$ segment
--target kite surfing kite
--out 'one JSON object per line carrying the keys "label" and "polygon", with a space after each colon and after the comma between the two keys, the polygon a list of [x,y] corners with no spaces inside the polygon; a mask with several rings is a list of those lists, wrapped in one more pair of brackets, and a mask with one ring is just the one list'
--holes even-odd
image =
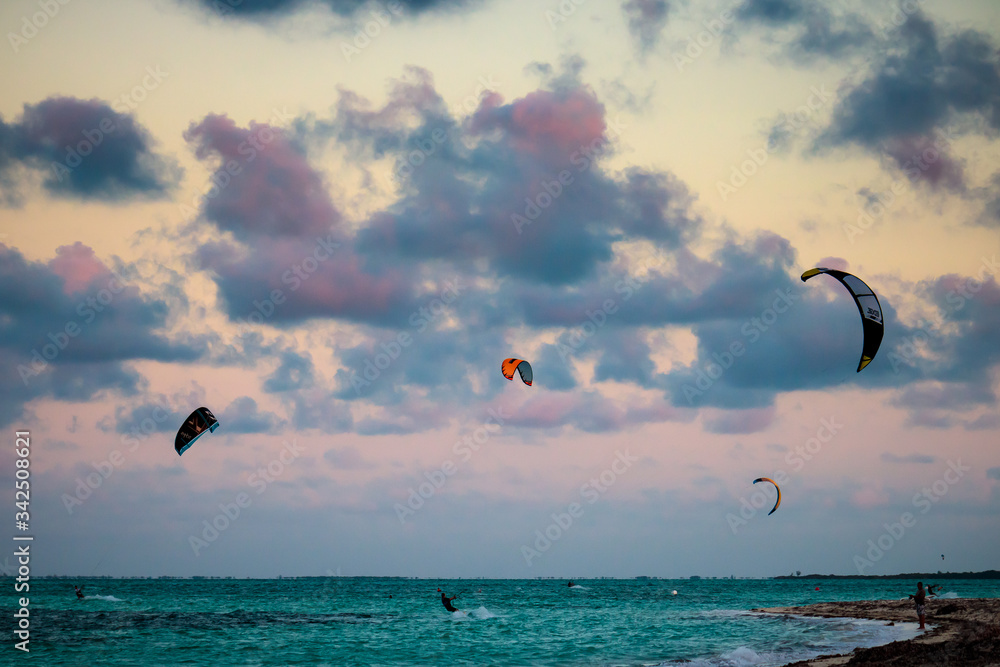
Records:
{"label": "kite surfing kite", "polygon": [[863,330],[863,347],[861,359],[857,371],[864,369],[874,358],[878,350],[884,334],[884,327],[881,308],[877,296],[862,280],[851,274],[840,270],[823,268],[813,268],[804,272],[800,278],[804,282],[816,275],[823,273],[830,275],[842,283],[852,294],[862,318]]}
{"label": "kite surfing kite", "polygon": [[768,482],[775,486],[777,493],[777,499],[775,504],[771,511],[768,514],[769,517],[780,506],[781,500],[781,496],[780,487],[772,479],[764,477],[754,479],[753,484],[760,482]]}
{"label": "kite surfing kite", "polygon": [[527,361],[514,358],[508,358],[503,361],[501,368],[503,375],[509,380],[513,381],[513,375],[516,368],[523,382],[527,385],[531,386],[533,377],[531,366]]}
{"label": "kite surfing kite", "polygon": [[175,443],[175,449],[179,456],[194,444],[197,439],[207,431],[212,433],[219,425],[218,421],[210,410],[205,407],[200,407],[189,416],[176,434]]}

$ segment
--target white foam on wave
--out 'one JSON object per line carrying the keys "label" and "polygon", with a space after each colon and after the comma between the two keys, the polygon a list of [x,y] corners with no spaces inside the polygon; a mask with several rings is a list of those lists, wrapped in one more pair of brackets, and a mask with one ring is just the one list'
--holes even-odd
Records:
{"label": "white foam on wave", "polygon": [[124,601],[112,595],[89,595],[84,598],[86,600],[103,600],[113,602],[119,602]]}
{"label": "white foam on wave", "polygon": [[468,620],[473,619],[482,620],[499,617],[484,606],[478,608],[473,610],[459,610],[451,613],[451,619],[455,621]]}
{"label": "white foam on wave", "polygon": [[782,664],[788,661],[774,654],[768,653],[759,653],[748,647],[741,646],[716,658],[706,659],[696,659],[691,661],[662,663],[659,667],[671,667],[675,666],[692,667],[755,667],[759,665],[771,665]]}
{"label": "white foam on wave", "polygon": [[954,592],[949,592],[941,594],[935,596],[939,599],[955,599],[960,598],[958,594]]}
{"label": "white foam on wave", "polygon": [[575,585],[567,587],[571,590],[577,591],[578,590],[582,591],[583,590],[588,590],[587,587],[586,587],[579,585]]}
{"label": "white foam on wave", "polygon": [[484,619],[495,618],[499,616],[490,611],[484,606],[480,606],[479,608],[470,612],[475,618],[480,619]]}
{"label": "white foam on wave", "polygon": [[[777,652],[759,652],[746,646],[741,646],[728,652],[711,657],[661,663],[659,667],[770,667],[800,660],[811,659],[821,654],[849,654],[856,648],[882,645],[895,641],[911,639],[919,635],[918,624],[914,622],[898,622],[889,627],[884,621],[848,618],[820,618],[789,614],[767,614],[805,623],[819,631],[809,635],[818,639],[818,644],[811,642]],[[708,610],[697,615],[711,617],[731,617],[747,615],[756,615],[760,613],[737,610]]]}

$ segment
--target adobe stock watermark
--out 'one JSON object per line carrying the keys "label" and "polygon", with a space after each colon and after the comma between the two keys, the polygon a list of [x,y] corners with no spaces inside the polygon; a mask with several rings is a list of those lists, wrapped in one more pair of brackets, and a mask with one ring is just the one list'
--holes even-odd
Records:
{"label": "adobe stock watermark", "polygon": [[678,71],[683,72],[685,67],[692,64],[704,53],[705,49],[712,45],[722,34],[727,26],[735,21],[734,8],[730,8],[719,13],[717,18],[708,19],[702,23],[704,29],[687,37],[687,45],[682,53],[673,53],[673,60]]}
{"label": "adobe stock watermark", "polygon": [[[334,236],[331,232],[326,238],[317,237],[312,251],[286,269],[281,276],[281,283],[289,286],[289,292],[294,293],[318,271],[319,267],[333,256],[335,250],[341,247],[340,243],[334,241]],[[246,317],[237,318],[238,326],[236,338],[241,338],[251,331],[253,326],[259,326],[272,317],[278,309],[288,299],[282,288],[275,288],[261,300],[253,300],[253,307]]]}
{"label": "adobe stock watermark", "polygon": [[[412,176],[415,170],[423,165],[437,150],[450,139],[446,127],[439,127],[432,130],[424,137],[411,139],[415,148],[407,153],[401,163],[396,166],[390,178],[402,179]],[[452,117],[459,118],[476,110],[479,106],[481,97],[484,92],[495,92],[500,83],[493,79],[492,75],[478,77],[479,84],[473,93],[467,96],[452,108]]]}
{"label": "adobe stock watermark", "polygon": [[49,21],[59,14],[62,7],[68,5],[71,0],[37,0],[36,4],[42,10],[32,14],[29,19],[28,15],[22,16],[21,27],[19,33],[8,32],[8,40],[15,54],[49,24]]}
{"label": "adobe stock watermark", "polygon": [[[533,224],[545,209],[549,208],[574,181],[574,174],[568,169],[564,169],[551,179],[541,179],[535,189],[539,191],[534,198],[525,197],[525,206],[522,215],[515,212],[511,214],[512,223],[518,234],[523,234],[523,227]],[[622,130],[627,128],[617,115],[613,122],[608,123],[609,137],[604,134],[594,139],[588,144],[582,145],[570,155],[569,163],[576,168],[577,174],[585,172],[591,168],[599,157],[620,141]]]}
{"label": "adobe stock watermark", "polygon": [[242,173],[243,169],[253,162],[260,153],[281,134],[281,130],[272,129],[272,127],[285,123],[294,117],[283,106],[281,110],[272,108],[273,115],[266,124],[260,124],[250,133],[249,137],[238,144],[236,151],[241,159],[228,159],[210,177],[211,186],[203,193],[194,195],[190,205],[183,203],[178,204],[180,215],[187,220],[193,220],[197,217],[200,201],[204,199],[214,199]]}
{"label": "adobe stock watermark", "polygon": [[762,311],[759,317],[750,318],[740,327],[740,333],[748,342],[744,343],[742,339],[734,339],[722,353],[714,352],[711,359],[703,368],[696,368],[696,379],[694,385],[685,384],[682,388],[685,397],[690,405],[694,405],[696,397],[702,397],[747,350],[749,346],[757,342],[777,320],[780,315],[786,313],[801,297],[793,293],[790,288],[774,290],[777,295],[771,306]]}
{"label": "adobe stock watermark", "polygon": [[425,480],[415,487],[410,487],[406,504],[395,503],[393,507],[401,524],[405,524],[408,518],[413,516],[444,486],[446,482],[458,472],[461,463],[468,463],[476,452],[483,448],[494,434],[499,433],[509,415],[505,415],[502,406],[495,409],[488,409],[489,416],[485,423],[476,428],[472,433],[455,442],[452,448],[453,453],[462,460],[457,464],[450,459],[446,459],[439,468],[423,473]]}
{"label": "adobe stock watermark", "polygon": [[70,344],[72,340],[81,335],[87,325],[95,321],[114,301],[127,285],[127,280],[121,273],[133,274],[137,272],[133,267],[122,272],[110,271],[112,277],[108,279],[104,287],[79,302],[75,310],[80,319],[69,319],[60,330],[46,334],[48,342],[31,349],[31,360],[28,365],[18,364],[17,369],[24,385],[28,386],[30,378],[39,376]]}
{"label": "adobe stock watermark", "polygon": [[350,63],[352,59],[360,55],[382,32],[383,28],[388,28],[394,16],[400,16],[403,12],[402,3],[398,0],[389,0],[384,7],[377,6],[371,9],[364,23],[359,23],[355,28],[352,43],[341,41],[340,47],[346,61]]}
{"label": "adobe stock watermark", "polygon": [[[77,484],[73,494],[63,493],[61,499],[67,511],[70,515],[90,497],[111,477],[115,470],[123,466],[126,461],[127,453],[115,448],[105,460],[90,463],[94,471],[82,478],[78,476],[75,480]],[[132,425],[128,432],[122,435],[120,441],[122,445],[128,447],[128,452],[135,452],[141,443],[148,439],[152,434],[160,430],[160,426],[173,416],[173,411],[158,401],[149,416]]]}
{"label": "adobe stock watermark", "polygon": [[[66,157],[61,161],[52,161],[50,167],[53,177],[61,182],[104,142],[105,138],[119,129],[116,121],[113,117],[103,117],[94,128],[84,129],[81,133],[82,139],[73,146],[65,145]],[[112,104],[113,109],[124,115],[137,108],[138,104],[145,100],[150,92],[156,89],[170,75],[158,66],[146,66],[146,75],[142,80],[141,84],[134,87],[128,92],[118,97]]]}
{"label": "adobe stock watermark", "polygon": [[566,22],[577,10],[577,8],[584,4],[587,0],[561,0],[558,4],[555,10],[548,9],[543,12],[543,16],[553,31],[557,29],[559,25]]}
{"label": "adobe stock watermark", "polygon": [[[949,292],[945,297],[946,302],[950,305],[950,310],[944,314],[942,326],[951,322],[966,305],[982,288],[986,281],[987,275],[991,277],[1000,272],[1000,264],[995,255],[989,258],[983,256],[982,261],[976,276],[963,281],[960,287]],[[936,330],[941,327],[932,327],[930,323],[925,322],[911,335],[905,339],[901,345],[889,353],[888,359],[895,375],[900,374],[903,364],[913,367],[919,355],[920,347],[940,335]]]}
{"label": "adobe stock watermark", "polygon": [[[586,309],[584,313],[586,320],[571,330],[565,343],[561,339],[557,339],[555,344],[557,352],[564,363],[569,363],[570,357],[609,322],[612,316],[619,312],[620,306],[631,299],[640,289],[652,279],[647,272],[647,277],[643,278],[635,275],[630,275],[623,279],[616,282],[614,289],[615,293],[621,295],[619,304],[618,297],[605,299],[595,310]],[[640,266],[647,269],[660,264],[659,260],[648,260]]]}
{"label": "adobe stock watermark", "polygon": [[[793,468],[793,472],[800,472],[807,461],[810,461],[819,454],[824,445],[832,441],[836,435],[845,426],[836,422],[836,416],[820,419],[820,424],[814,436],[809,438],[802,444],[786,454],[785,463]],[[748,524],[768,503],[768,497],[763,490],[755,489],[749,499],[741,496],[739,516],[732,513],[727,513],[725,518],[733,534],[737,534],[739,528]],[[788,482],[791,476],[783,469],[779,469],[769,476],[780,486]]]}
{"label": "adobe stock watermark", "polygon": [[[579,502],[572,502],[566,508],[565,512],[551,514],[552,522],[543,528],[535,530],[533,547],[526,544],[521,545],[520,551],[528,567],[533,566],[533,561],[549,550],[555,542],[568,532],[574,523],[585,515],[585,507]],[[616,449],[616,456],[610,465],[598,475],[581,485],[579,492],[581,498],[591,505],[597,502],[639,459],[632,456],[627,449],[623,452]]]}
{"label": "adobe stock watermark", "polygon": [[[717,190],[722,201],[726,202],[729,198],[748,183],[750,179],[765,165],[769,158],[768,145],[755,149],[748,149],[745,154],[749,157],[738,165],[732,165],[728,181],[719,180],[716,184]],[[816,120],[815,115],[827,105],[833,94],[826,90],[825,84],[810,87],[808,96],[803,104],[796,108],[792,115],[785,115],[783,121],[779,126],[787,132],[797,132]]]}
{"label": "adobe stock watermark", "polygon": [[[192,533],[188,540],[195,556],[199,556],[201,552],[217,540],[221,534],[237,521],[243,512],[252,505],[253,498],[246,492],[239,492],[231,503],[219,503],[220,512],[210,519],[206,519],[202,522],[203,526],[200,537]],[[247,483],[259,496],[285,472],[286,468],[302,454],[304,450],[293,438],[291,443],[286,441],[279,455],[263,468],[259,468],[248,476]]]}
{"label": "adobe stock watermark", "polygon": [[904,0],[896,3],[891,14],[884,20],[877,20],[876,22],[879,29],[878,33],[882,39],[888,39],[890,33],[894,32],[904,25],[909,18],[911,16],[921,9],[921,8],[928,0]]}
{"label": "adobe stock watermark", "polygon": [[844,223],[843,228],[849,242],[853,244],[857,236],[862,235],[885,216],[889,209],[895,205],[900,197],[913,187],[911,184],[916,182],[924,172],[933,167],[946,153],[947,148],[955,141],[956,136],[952,127],[934,130],[939,135],[929,146],[911,155],[900,167],[906,178],[892,180],[891,187],[867,197],[867,201],[858,207],[858,217],[855,223]]}
{"label": "adobe stock watermark", "polygon": [[454,301],[459,298],[463,289],[460,276],[445,282],[445,286],[438,296],[411,314],[407,322],[416,330],[414,335],[404,331],[399,332],[395,339],[381,344],[381,351],[366,359],[360,372],[352,370],[350,381],[357,395],[381,376],[382,372],[390,367],[414,341],[414,336],[422,333],[432,324],[443,316]]}
{"label": "adobe stock watermark", "polygon": [[[862,575],[879,561],[904,538],[907,532],[916,526],[918,517],[910,512],[903,512],[898,521],[891,524],[883,523],[884,532],[876,538],[867,541],[868,550],[863,555],[857,554],[852,558],[858,573]],[[926,514],[947,495],[951,487],[961,481],[972,468],[961,464],[960,458],[954,462],[947,460],[948,467],[940,478],[914,495],[912,499],[912,505],[922,515]]]}

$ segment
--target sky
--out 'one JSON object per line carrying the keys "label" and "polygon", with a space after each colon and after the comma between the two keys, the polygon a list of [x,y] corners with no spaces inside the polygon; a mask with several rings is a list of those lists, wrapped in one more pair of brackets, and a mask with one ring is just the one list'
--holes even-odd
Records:
{"label": "sky", "polygon": [[[697,2],[693,0],[138,0],[16,0],[0,5],[4,34],[0,128],[0,416],[9,445],[0,449],[8,512],[26,511],[32,543],[34,575],[184,576],[659,577],[979,571],[998,567],[1000,524],[1000,6],[993,0],[758,0]],[[886,328],[873,363],[858,373],[863,337],[858,309],[846,288],[828,274],[799,280],[812,266],[850,271],[878,294]],[[220,423],[179,457],[172,440],[189,413],[204,405]],[[18,454],[15,432],[29,432],[29,505],[13,507]],[[506,357],[530,361],[533,384],[499,373]]]}

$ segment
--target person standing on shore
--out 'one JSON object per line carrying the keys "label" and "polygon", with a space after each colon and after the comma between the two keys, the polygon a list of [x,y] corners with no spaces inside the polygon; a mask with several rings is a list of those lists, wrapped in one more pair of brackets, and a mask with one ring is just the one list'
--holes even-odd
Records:
{"label": "person standing on shore", "polygon": [[919,621],[919,630],[925,630],[925,608],[926,594],[924,590],[922,582],[918,582],[917,586],[918,586],[916,594],[908,596],[914,600]]}

